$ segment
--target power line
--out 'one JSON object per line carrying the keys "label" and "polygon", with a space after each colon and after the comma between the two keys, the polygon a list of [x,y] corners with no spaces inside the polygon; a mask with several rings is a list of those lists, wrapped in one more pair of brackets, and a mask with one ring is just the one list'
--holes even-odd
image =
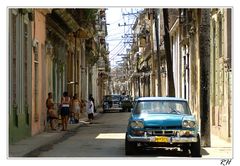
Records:
{"label": "power line", "polygon": [[114,24],[120,21],[121,20],[123,19],[121,18],[122,19],[118,19],[118,20],[108,24],[111,24],[109,25]]}
{"label": "power line", "polygon": [[124,44],[117,52],[112,55],[110,59],[112,59],[121,51],[125,48]]}
{"label": "power line", "polygon": [[116,36],[120,34],[121,34],[121,32],[119,33],[111,34],[105,37],[108,38],[114,36]]}
{"label": "power line", "polygon": [[118,50],[114,55],[113,54],[111,58],[108,59],[112,60],[119,55],[119,53],[123,51],[126,47],[127,46],[124,46]]}
{"label": "power line", "polygon": [[[120,44],[124,38],[122,38],[122,40],[120,40],[118,44],[109,52],[111,52]],[[130,27],[129,27],[128,31],[132,28]]]}
{"label": "power line", "polygon": [[[123,18],[124,23],[123,25],[119,24],[117,25],[125,27],[124,28],[124,34],[126,34],[130,32],[132,35],[132,26],[135,21],[137,17],[134,15],[135,16],[134,19],[130,19],[130,17],[128,17],[128,21],[125,16],[126,15],[130,16],[130,14],[125,14],[127,12],[129,13],[126,8],[123,9],[121,9],[121,11]],[[117,53],[112,54],[109,58],[110,61],[111,59],[111,61],[116,58],[116,57],[121,51],[122,53],[124,49],[127,48],[126,43],[132,42],[132,40],[127,37],[121,39],[117,38],[113,38],[112,40],[120,40],[118,44],[114,46],[114,48],[109,52],[113,52],[116,48],[120,46],[121,46],[119,49],[115,52]],[[128,26],[128,28],[126,31],[126,26]],[[131,13],[133,13],[133,10],[131,10]],[[128,22],[126,24],[126,20]],[[123,45],[122,46],[121,45],[122,42]],[[109,41],[111,41],[110,39]],[[138,11],[137,12],[138,14]]]}
{"label": "power line", "polygon": [[118,40],[122,40],[122,38],[116,38],[114,39],[107,39],[107,41],[113,41]]}
{"label": "power line", "polygon": [[120,42],[119,40],[119,43],[109,52],[111,52],[115,49],[116,49],[118,45],[122,43],[121,41],[123,40],[122,38]]}

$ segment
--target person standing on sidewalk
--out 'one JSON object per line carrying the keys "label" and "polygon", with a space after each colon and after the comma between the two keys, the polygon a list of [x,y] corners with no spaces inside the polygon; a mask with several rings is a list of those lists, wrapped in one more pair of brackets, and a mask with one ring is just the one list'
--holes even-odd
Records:
{"label": "person standing on sidewalk", "polygon": [[69,114],[70,103],[71,101],[70,97],[68,96],[68,92],[64,92],[63,95],[63,97],[61,99],[61,113],[62,127],[62,131],[66,131],[67,129]]}
{"label": "person standing on sidewalk", "polygon": [[47,113],[47,122],[51,123],[50,124],[50,126],[52,130],[56,130],[55,125],[55,120],[58,119],[58,118],[54,111],[54,106],[52,92],[49,92],[48,95],[48,97],[46,101]]}
{"label": "person standing on sidewalk", "polygon": [[87,106],[87,109],[88,119],[90,123],[91,124],[94,117],[93,113],[94,115],[94,105],[90,97],[89,98]]}
{"label": "person standing on sidewalk", "polygon": [[96,113],[95,101],[91,93],[89,96],[90,99],[93,103],[94,109],[94,113]]}
{"label": "person standing on sidewalk", "polygon": [[85,102],[86,103],[88,102],[86,101],[81,98],[80,103],[80,114],[82,115],[83,112],[85,112],[84,109],[86,106]]}
{"label": "person standing on sidewalk", "polygon": [[81,103],[79,99],[78,100],[78,95],[76,94],[74,94],[71,104],[72,108],[72,111],[74,115],[74,122],[77,123],[79,122],[80,114],[80,107]]}

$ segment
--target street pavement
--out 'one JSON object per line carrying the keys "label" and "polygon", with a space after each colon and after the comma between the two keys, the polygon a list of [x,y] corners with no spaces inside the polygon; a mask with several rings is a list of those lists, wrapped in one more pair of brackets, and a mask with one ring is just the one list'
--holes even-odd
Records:
{"label": "street pavement", "polygon": [[[83,125],[89,123],[88,121],[87,123],[87,116],[85,115],[80,118],[80,123],[74,124],[69,124],[68,127],[68,131],[60,131],[60,129],[53,131],[49,129],[46,131],[39,134],[20,141],[16,143],[9,145],[8,153],[7,157],[11,159],[11,158],[18,157],[28,157],[28,154],[33,153],[39,149],[42,148],[47,147],[47,146],[57,142],[67,135],[72,131],[76,130]],[[211,147],[202,147],[202,158],[232,158],[232,144],[223,140],[222,140],[216,136],[212,135],[211,138]],[[94,117],[96,117],[101,114],[99,113],[95,113]]]}

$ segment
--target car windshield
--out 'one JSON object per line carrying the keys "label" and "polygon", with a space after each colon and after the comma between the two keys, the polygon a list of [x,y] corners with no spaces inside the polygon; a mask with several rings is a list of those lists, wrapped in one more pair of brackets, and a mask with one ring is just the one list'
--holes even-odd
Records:
{"label": "car windshield", "polygon": [[146,113],[151,114],[163,114],[161,113],[168,114],[191,114],[190,111],[189,107],[186,101],[167,100],[166,100],[162,101],[138,101],[135,108],[133,113],[136,114]]}
{"label": "car windshield", "polygon": [[123,101],[130,101],[131,99],[131,97],[129,96],[123,96],[122,99],[123,97]]}
{"label": "car windshield", "polygon": [[114,95],[112,96],[105,96],[105,99],[103,100],[112,101],[119,101],[121,96],[115,95],[117,96]]}

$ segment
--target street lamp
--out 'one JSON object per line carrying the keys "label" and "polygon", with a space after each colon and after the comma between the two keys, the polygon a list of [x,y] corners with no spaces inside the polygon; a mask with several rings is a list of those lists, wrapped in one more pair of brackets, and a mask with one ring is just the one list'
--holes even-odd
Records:
{"label": "street lamp", "polygon": [[46,54],[50,56],[52,59],[53,57],[53,46],[52,46],[50,41],[48,41],[46,45]]}
{"label": "street lamp", "polygon": [[160,69],[160,73],[163,74],[163,77],[166,77],[166,73],[167,73],[165,66],[161,66]]}

